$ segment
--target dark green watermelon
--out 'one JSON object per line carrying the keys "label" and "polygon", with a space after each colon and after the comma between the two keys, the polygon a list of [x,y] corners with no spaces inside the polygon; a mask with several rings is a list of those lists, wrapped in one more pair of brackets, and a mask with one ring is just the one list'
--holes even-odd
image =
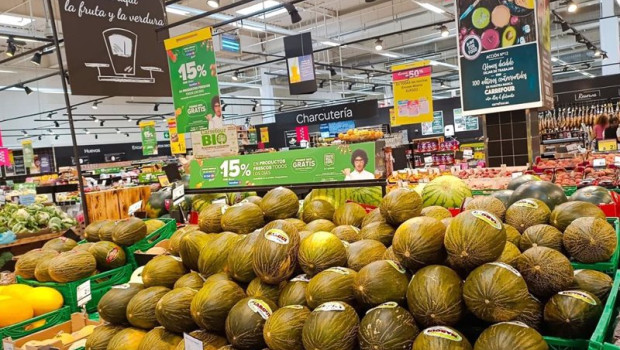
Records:
{"label": "dark green watermelon", "polygon": [[538,199],[546,203],[550,210],[552,210],[558,205],[568,201],[568,200],[561,186],[545,181],[531,181],[519,186],[513,193],[510,200],[510,204],[514,203],[519,200],[529,198]]}
{"label": "dark green watermelon", "polygon": [[580,201],[589,202],[596,205],[603,204],[607,204],[612,202],[613,200],[611,196],[610,191],[605,188],[598,186],[588,186],[577,190],[574,194],[569,197],[570,201]]}
{"label": "dark green watermelon", "polygon": [[496,198],[500,200],[504,205],[507,209],[509,207],[510,203],[510,199],[514,191],[512,190],[499,190],[501,191],[496,191],[491,194],[491,196]]}
{"label": "dark green watermelon", "polygon": [[534,181],[542,181],[539,176],[532,175],[526,174],[528,175],[523,175],[515,178],[510,181],[507,187],[508,190],[515,190],[520,186],[526,183]]}

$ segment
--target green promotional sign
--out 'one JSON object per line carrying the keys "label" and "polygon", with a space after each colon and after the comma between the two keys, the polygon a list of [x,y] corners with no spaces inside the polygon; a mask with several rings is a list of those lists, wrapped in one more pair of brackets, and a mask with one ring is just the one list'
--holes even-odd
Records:
{"label": "green promotional sign", "polygon": [[349,145],[324,147],[289,151],[217,158],[197,159],[192,160],[190,164],[190,188],[214,188],[238,186],[284,185],[293,184],[374,179],[375,161],[375,142]]}
{"label": "green promotional sign", "polygon": [[220,107],[219,92],[215,61],[215,56],[211,34],[211,28],[207,28],[165,40],[165,45],[167,52],[171,78],[171,84],[177,122],[178,133],[182,134],[209,128],[219,128],[223,126],[222,112]]}
{"label": "green promotional sign", "polygon": [[444,134],[444,128],[443,111],[433,111],[433,122],[428,122],[422,123],[422,135]]}
{"label": "green promotional sign", "polygon": [[31,140],[22,140],[24,167],[28,168],[32,167],[34,159],[34,152],[32,142]]}
{"label": "green promotional sign", "polygon": [[156,134],[155,123],[153,120],[148,122],[142,122],[140,123],[142,143],[143,155],[147,156],[150,155],[158,155],[158,150]]}

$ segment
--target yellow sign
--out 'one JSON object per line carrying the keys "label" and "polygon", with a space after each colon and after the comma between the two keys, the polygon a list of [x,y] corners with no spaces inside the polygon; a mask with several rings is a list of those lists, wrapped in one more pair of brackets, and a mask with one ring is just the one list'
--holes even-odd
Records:
{"label": "yellow sign", "polygon": [[208,27],[198,30],[182,35],[171,38],[164,40],[165,48],[166,50],[170,50],[190,44],[211,39],[212,37],[212,27]]}
{"label": "yellow sign", "polygon": [[606,151],[617,150],[618,148],[617,140],[611,139],[607,139],[609,140],[599,140],[598,143],[598,151]]}
{"label": "yellow sign", "polygon": [[172,117],[167,119],[169,133],[171,152],[173,154],[186,154],[186,145],[185,134],[178,134],[176,118]]}
{"label": "yellow sign", "polygon": [[394,100],[394,114],[391,118],[391,125],[394,126],[433,121],[433,105],[431,79],[431,70],[430,61],[424,61],[411,64],[400,65],[392,67],[393,88]]}
{"label": "yellow sign", "polygon": [[268,127],[261,127],[260,130],[260,141],[263,143],[269,143],[269,138]]}

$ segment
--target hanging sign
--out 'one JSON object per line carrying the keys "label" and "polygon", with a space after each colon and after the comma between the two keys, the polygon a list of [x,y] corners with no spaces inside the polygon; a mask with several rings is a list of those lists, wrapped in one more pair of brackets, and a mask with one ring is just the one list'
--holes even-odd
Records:
{"label": "hanging sign", "polygon": [[191,133],[193,151],[194,155],[199,158],[206,158],[227,156],[234,155],[239,153],[239,147],[237,135],[237,128],[233,125],[229,125],[221,129],[196,131]]}
{"label": "hanging sign", "polygon": [[223,119],[219,96],[219,92],[212,36],[212,29],[209,27],[165,40],[165,46],[167,53],[170,72],[170,78],[178,132],[182,134],[203,129],[220,129],[223,125]]}
{"label": "hanging sign", "polygon": [[146,122],[140,122],[142,145],[143,155],[147,156],[152,155],[158,155],[158,146],[157,142],[155,125],[155,121],[148,121]]}
{"label": "hanging sign", "polygon": [[444,134],[444,126],[443,111],[435,111],[433,114],[433,122],[426,122],[421,124],[422,131],[422,135]]}
{"label": "hanging sign", "polygon": [[262,143],[269,143],[269,136],[268,127],[261,127],[260,130],[260,139]]}
{"label": "hanging sign", "polygon": [[[170,96],[166,59],[162,43],[155,29],[166,24],[166,13],[163,1],[137,0],[103,1],[98,0],[58,0],[63,32],[63,37],[70,75],[71,91],[73,95],[118,96]],[[158,34],[168,37],[167,30]]]}
{"label": "hanging sign", "polygon": [[40,164],[40,171],[43,173],[48,173],[52,171],[52,166],[50,156],[49,154],[41,154],[39,158]]}
{"label": "hanging sign", "polygon": [[479,129],[479,116],[464,116],[461,108],[453,109],[454,121],[454,126],[455,132],[474,131]]}
{"label": "hanging sign", "polygon": [[10,151],[6,148],[0,148],[0,166],[10,166],[11,164],[9,152]]}
{"label": "hanging sign", "polygon": [[26,168],[30,168],[33,164],[34,158],[34,154],[32,142],[32,141],[28,139],[26,140],[22,140],[21,145],[22,143],[23,153],[23,166]]}
{"label": "hanging sign", "polygon": [[417,63],[393,66],[392,71],[394,102],[394,116],[391,118],[392,126],[429,122],[433,122],[433,106],[430,61],[417,62]]}
{"label": "hanging sign", "polygon": [[296,127],[296,132],[297,140],[300,141],[309,141],[309,133],[308,126],[303,126],[299,127]]}
{"label": "hanging sign", "polygon": [[168,118],[167,120],[169,133],[170,145],[172,154],[186,154],[186,145],[185,134],[178,134],[177,123],[176,118]]}
{"label": "hanging sign", "polygon": [[459,61],[461,89],[461,102],[464,115],[472,115],[541,107],[548,109],[553,107],[553,94],[550,47],[550,17],[549,0],[534,0],[518,2],[485,2],[472,4],[471,1],[457,1],[457,33],[467,33],[459,36]]}

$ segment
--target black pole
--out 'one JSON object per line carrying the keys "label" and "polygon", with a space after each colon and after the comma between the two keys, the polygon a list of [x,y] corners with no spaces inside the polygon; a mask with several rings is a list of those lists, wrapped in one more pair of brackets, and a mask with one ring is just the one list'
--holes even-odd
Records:
{"label": "black pole", "polygon": [[49,8],[51,25],[53,33],[53,40],[56,48],[56,52],[61,81],[63,89],[65,102],[70,128],[74,157],[76,165],[78,180],[78,187],[80,194],[81,204],[83,211],[85,224],[88,225],[89,221],[88,211],[82,178],[82,172],[77,145],[77,141],[73,119],[72,108],[68,91],[66,79],[66,73],[63,64],[58,35],[54,16],[54,12],[51,0],[47,0],[47,4]]}

